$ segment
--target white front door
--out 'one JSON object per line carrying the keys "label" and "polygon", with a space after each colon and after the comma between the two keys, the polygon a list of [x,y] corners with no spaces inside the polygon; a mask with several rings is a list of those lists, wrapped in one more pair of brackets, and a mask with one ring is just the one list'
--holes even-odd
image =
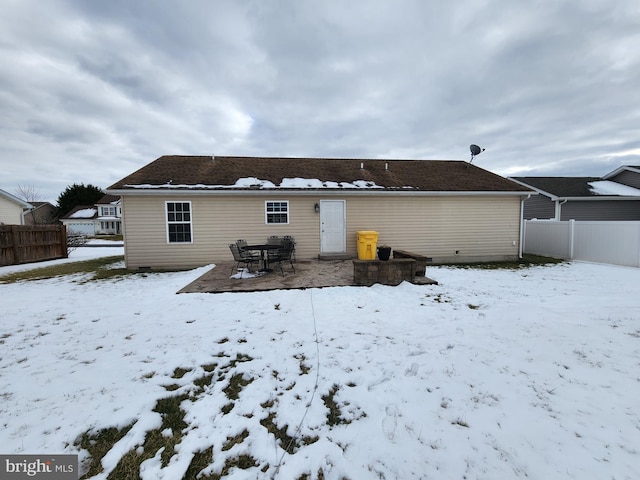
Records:
{"label": "white front door", "polygon": [[346,237],[345,233],[346,229],[345,200],[320,200],[321,253],[346,253]]}

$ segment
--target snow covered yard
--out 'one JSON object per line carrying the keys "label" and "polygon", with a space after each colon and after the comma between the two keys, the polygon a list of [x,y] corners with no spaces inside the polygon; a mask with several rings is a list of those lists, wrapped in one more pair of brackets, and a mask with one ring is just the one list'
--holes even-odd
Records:
{"label": "snow covered yard", "polygon": [[[0,442],[2,453],[79,453],[89,469],[89,452],[78,445],[96,449],[112,430],[93,479],[120,478],[139,468],[141,479],[205,478],[253,478],[396,479],[419,478],[635,479],[640,477],[640,360],[639,269],[578,263],[511,270],[428,268],[439,286],[352,287],[226,294],[174,294],[210,267],[175,273],[151,273],[86,283],[83,275],[1,285],[0,340]],[[102,254],[101,248],[73,251],[74,256]],[[0,276],[19,267],[0,268]]]}

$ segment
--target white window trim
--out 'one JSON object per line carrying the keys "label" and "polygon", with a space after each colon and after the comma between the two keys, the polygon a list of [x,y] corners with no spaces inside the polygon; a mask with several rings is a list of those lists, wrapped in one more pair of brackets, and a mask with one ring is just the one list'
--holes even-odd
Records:
{"label": "white window trim", "polygon": [[[288,225],[290,221],[290,215],[289,200],[266,200],[264,209],[265,213],[265,224],[271,226],[284,225]],[[285,213],[283,212],[268,212],[268,203],[282,203],[286,204],[286,215],[287,221],[283,223],[269,223],[268,218],[269,213]]]}
{"label": "white window trim", "polygon": [[[164,216],[166,231],[166,240],[167,244],[172,245],[178,245],[193,244],[194,237],[193,218],[193,212],[192,205],[191,201],[181,200],[173,200],[169,201],[165,201],[164,212]],[[189,206],[190,219],[189,222],[171,222],[168,219],[168,204],[172,204],[179,203],[187,203]],[[185,224],[189,223],[190,227],[190,242],[171,242],[169,235],[169,224]]]}

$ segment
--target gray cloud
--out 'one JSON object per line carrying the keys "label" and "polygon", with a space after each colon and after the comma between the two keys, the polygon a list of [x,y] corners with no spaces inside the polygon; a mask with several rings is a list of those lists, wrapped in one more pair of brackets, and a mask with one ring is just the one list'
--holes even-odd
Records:
{"label": "gray cloud", "polygon": [[474,142],[488,149],[474,162],[499,174],[554,175],[602,175],[622,164],[640,164],[640,93],[637,88],[640,80],[640,8],[634,0],[569,2],[485,0],[450,3],[403,0],[398,2],[276,1],[103,2],[26,0],[5,5],[0,20],[0,105],[0,152],[4,167],[0,187],[13,193],[18,185],[35,185],[50,202],[70,183],[83,182],[105,187],[162,154],[277,155],[450,159],[469,159],[468,145]]}

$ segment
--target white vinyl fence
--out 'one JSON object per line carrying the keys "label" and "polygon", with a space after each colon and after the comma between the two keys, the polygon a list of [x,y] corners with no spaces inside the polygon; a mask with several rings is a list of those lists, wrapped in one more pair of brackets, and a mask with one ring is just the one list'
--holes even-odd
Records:
{"label": "white vinyl fence", "polygon": [[634,221],[578,221],[526,220],[524,230],[524,241],[523,252],[527,254],[534,254],[566,259],[572,259],[627,266],[640,267],[640,222]]}

